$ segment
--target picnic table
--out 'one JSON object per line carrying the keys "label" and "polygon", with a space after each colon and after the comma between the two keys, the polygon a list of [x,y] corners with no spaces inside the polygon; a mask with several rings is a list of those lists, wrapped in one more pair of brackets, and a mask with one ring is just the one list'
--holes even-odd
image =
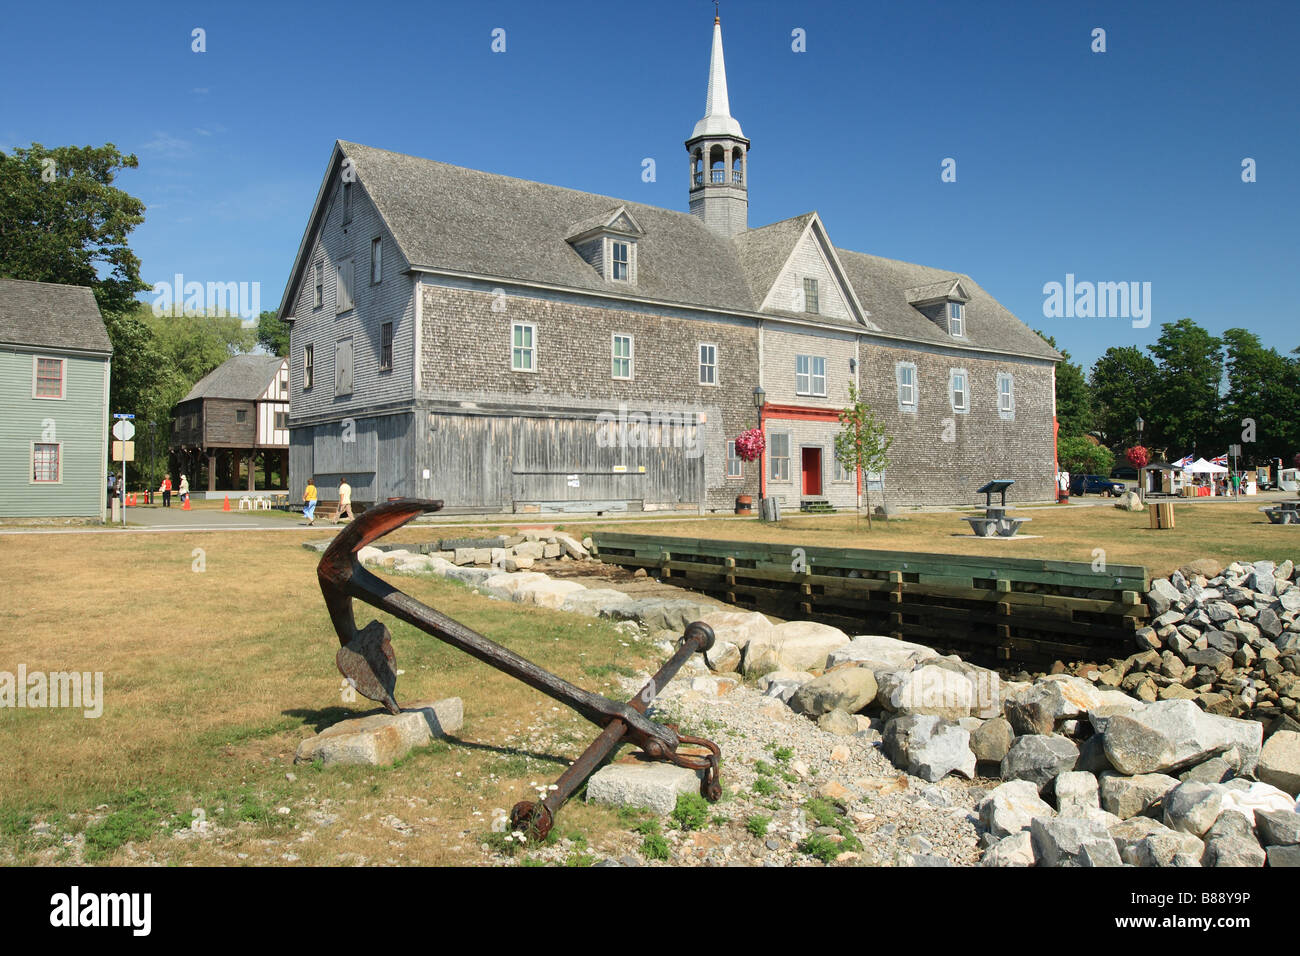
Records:
{"label": "picnic table", "polygon": [[1300,524],[1300,502],[1282,502],[1272,507],[1262,506],[1258,509],[1264,513],[1270,522],[1276,524]]}
{"label": "picnic table", "polygon": [[[1014,479],[994,479],[977,489],[977,493],[986,495],[984,515],[966,516],[962,519],[969,523],[974,533],[981,537],[997,536],[1002,537],[1014,537],[1022,525],[1034,519],[1009,516],[1005,501],[1007,489],[1014,483]],[[1000,504],[996,506],[990,501],[995,494],[1000,496]]]}

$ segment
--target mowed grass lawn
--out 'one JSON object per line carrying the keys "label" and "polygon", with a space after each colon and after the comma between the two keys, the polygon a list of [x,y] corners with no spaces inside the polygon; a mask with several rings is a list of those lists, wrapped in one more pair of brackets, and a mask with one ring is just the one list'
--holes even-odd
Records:
{"label": "mowed grass lawn", "polygon": [[[98,671],[104,674],[103,716],[88,720],[80,710],[0,708],[0,863],[137,862],[202,863],[461,863],[481,861],[480,839],[490,828],[491,811],[534,795],[529,784],[551,782],[599,731],[569,710],[406,624],[388,618],[399,665],[398,702],[460,696],[465,702],[466,724],[454,741],[418,751],[390,769],[293,766],[297,742],[344,716],[373,710],[369,700],[344,703],[334,657],[338,646],[315,578],[317,556],[300,547],[300,536],[271,532],[228,534],[97,534],[0,537],[0,571],[6,584],[0,671]],[[453,583],[401,576],[401,588],[575,683],[612,696],[614,675],[654,664],[656,657],[603,621],[489,600]],[[557,830],[595,836],[616,823],[613,812],[575,802],[561,814]],[[216,829],[201,838],[189,826],[200,818]],[[357,602],[359,625],[378,614]]]}
{"label": "mowed grass lawn", "polygon": [[836,547],[896,551],[1015,557],[1094,562],[1094,549],[1104,549],[1107,564],[1145,565],[1154,577],[1164,575],[1200,556],[1221,560],[1300,560],[1300,526],[1271,525],[1255,504],[1186,504],[1174,504],[1176,528],[1151,531],[1147,512],[1133,513],[1110,507],[1048,507],[1013,513],[1034,519],[1020,530],[1029,537],[1010,539],[982,539],[974,537],[958,513],[910,513],[888,521],[875,520],[869,533],[866,519],[848,515],[789,517],[776,524],[732,519],[656,523],[652,525],[614,522],[582,526],[584,534],[601,529],[636,534],[780,543],[798,546]]}

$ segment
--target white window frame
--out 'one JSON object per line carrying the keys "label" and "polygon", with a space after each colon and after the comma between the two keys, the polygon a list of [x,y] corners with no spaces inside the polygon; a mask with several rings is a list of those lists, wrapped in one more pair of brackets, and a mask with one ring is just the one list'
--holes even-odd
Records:
{"label": "white window frame", "polygon": [[312,389],[314,385],[314,343],[307,343],[304,347],[304,391]]}
{"label": "white window frame", "polygon": [[[718,376],[718,364],[717,360],[718,348],[715,343],[698,343],[697,351],[699,362],[699,385],[714,386],[719,385]],[[706,361],[706,349],[710,350],[711,361]],[[708,378],[712,380],[706,380],[706,368],[709,373]]]}
{"label": "white window frame", "polygon": [[[355,343],[352,336],[344,336],[336,341],[334,369],[335,373],[335,397],[351,396],[355,389],[355,358]],[[339,373],[340,367],[339,357],[345,346],[351,360],[345,366],[348,371],[348,378],[345,389]]]}
{"label": "white window frame", "polygon": [[949,300],[948,305],[948,327],[950,335],[957,337],[964,337],[964,303]]}
{"label": "white window frame", "polygon": [[342,225],[346,226],[352,222],[353,216],[353,203],[352,182],[344,182],[342,185]]}
{"label": "white window frame", "polygon": [[[896,379],[897,399],[899,410],[915,412],[919,406],[917,381],[918,377],[917,367],[914,362],[896,362]],[[911,384],[905,384],[903,380],[904,372],[911,372]],[[911,388],[910,400],[904,398],[904,388]]]}
{"label": "white window frame", "polygon": [[[970,377],[965,368],[960,369],[950,369],[949,382],[949,391],[950,405],[954,413],[965,414],[969,412],[971,404],[970,385]],[[962,404],[958,406],[956,383],[959,375],[962,381]]]}
{"label": "white window frame", "polygon": [[852,472],[844,466],[840,460],[839,456],[835,454],[834,446],[831,450],[831,457],[834,463],[832,483],[856,483],[856,468]]}
{"label": "white window frame", "polygon": [[[826,387],[826,357],[808,354],[798,354],[796,358],[796,395],[823,397],[827,396]],[[800,366],[806,362],[807,370],[801,373]],[[820,391],[817,387],[820,380]],[[820,367],[820,373],[816,370]],[[801,388],[801,379],[803,383]]]}
{"label": "white window frame", "polygon": [[[45,355],[33,355],[32,398],[44,401],[57,401],[66,399],[67,385],[67,362],[65,358]],[[41,361],[59,362],[59,395],[45,395],[39,394],[39,386],[40,378],[39,373]]]}
{"label": "white window frame", "polygon": [[313,310],[323,308],[324,275],[324,264],[323,260],[318,260],[313,267]]}
{"label": "white window frame", "polygon": [[[509,340],[510,365],[512,372],[537,373],[537,327],[535,323],[516,321],[511,323],[511,328]],[[520,328],[529,329],[528,345],[515,346],[515,331]],[[515,352],[516,348],[527,355],[529,366],[516,365],[515,358]]]}
{"label": "white window frame", "polygon": [[[619,333],[611,333],[611,378],[617,380],[632,380],[635,374],[634,357],[634,338],[631,334]],[[618,344],[621,339],[627,340],[627,356],[618,355]],[[618,374],[620,362],[626,362],[627,368],[627,375]]]}
{"label": "white window frame", "polygon": [[[28,484],[36,485],[53,485],[62,484],[64,480],[64,473],[62,467],[62,441],[30,441],[29,474]],[[36,466],[35,451],[37,446],[48,446],[56,447],[56,458],[55,465],[58,477],[53,480],[40,480],[36,478]]]}
{"label": "white window frame", "polygon": [[[633,274],[633,261],[635,244],[626,239],[611,238],[608,245],[609,277],[612,281],[631,283]],[[616,259],[616,250],[619,245],[624,246],[626,253],[626,260],[621,263]],[[624,265],[627,273],[621,277],[616,273],[620,264]]]}
{"label": "white window frame", "polygon": [[336,316],[355,309],[355,302],[353,293],[355,281],[355,259],[349,258],[337,262],[335,273],[335,293],[336,303],[335,308]]}
{"label": "white window frame", "polygon": [[288,420],[289,414],[287,410],[278,410],[273,412],[273,430],[280,431],[288,429]]}
{"label": "white window frame", "polygon": [[380,284],[382,280],[382,259],[383,255],[382,250],[383,246],[382,241],[382,237],[373,237],[371,244],[371,252],[370,281],[372,285]]}
{"label": "white window frame", "polygon": [[734,440],[726,441],[726,479],[742,480],[744,476],[743,471],[744,462],[739,457],[736,452],[736,444]]}
{"label": "white window frame", "polygon": [[[998,372],[996,380],[997,384],[998,408],[999,417],[1005,419],[1015,419],[1014,374],[1006,372]],[[1005,407],[1003,402],[1004,396],[1006,400]],[[1003,386],[1005,382],[1006,388],[1004,392]]]}
{"label": "white window frame", "polygon": [[[791,436],[789,432],[775,432],[769,434],[769,480],[775,482],[790,482],[790,460]],[[778,439],[783,439],[785,454],[781,455],[776,454]]]}

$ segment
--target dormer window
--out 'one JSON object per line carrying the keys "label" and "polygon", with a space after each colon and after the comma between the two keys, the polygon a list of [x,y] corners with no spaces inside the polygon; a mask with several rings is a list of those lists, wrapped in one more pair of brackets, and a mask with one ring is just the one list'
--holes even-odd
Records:
{"label": "dormer window", "polygon": [[949,331],[950,335],[957,337],[964,337],[964,304],[960,302],[950,301],[948,304],[948,317]]}
{"label": "dormer window", "polygon": [[629,267],[629,243],[614,241],[612,245],[612,252],[611,259],[612,271],[611,278],[616,281],[628,281],[630,276]]}
{"label": "dormer window", "polygon": [[605,280],[637,285],[637,239],[645,233],[625,206],[621,206],[573,225],[567,240],[577,254]]}

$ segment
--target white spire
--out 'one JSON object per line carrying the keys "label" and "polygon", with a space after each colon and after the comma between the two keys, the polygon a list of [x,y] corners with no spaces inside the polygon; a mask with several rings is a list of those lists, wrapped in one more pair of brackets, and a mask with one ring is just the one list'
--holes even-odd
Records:
{"label": "white spire", "polygon": [[730,114],[720,22],[720,18],[715,16],[706,103],[706,115],[696,124],[691,138],[722,135],[744,138],[739,124]]}

